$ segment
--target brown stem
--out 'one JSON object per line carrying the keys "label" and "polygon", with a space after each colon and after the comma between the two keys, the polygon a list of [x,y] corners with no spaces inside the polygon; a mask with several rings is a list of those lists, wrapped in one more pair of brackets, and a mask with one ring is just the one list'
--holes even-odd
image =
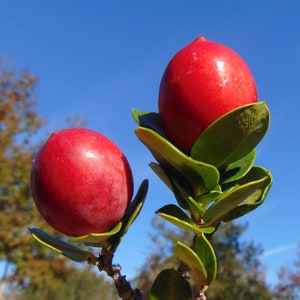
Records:
{"label": "brown stem", "polygon": [[[191,270],[190,267],[186,264],[182,262],[181,262],[177,270],[185,279],[190,280],[191,276],[190,274]],[[202,290],[194,296],[194,300],[207,300],[206,295],[205,297],[204,290],[205,292],[207,288],[208,287],[202,286]],[[195,235],[193,239],[193,242],[191,246],[191,249],[195,250],[196,244],[195,246],[197,236]]]}
{"label": "brown stem", "polygon": [[197,294],[194,298],[194,300],[207,300],[207,298],[204,293],[201,293]]}
{"label": "brown stem", "polygon": [[181,262],[177,270],[185,279],[189,280],[191,278],[190,273],[191,270],[189,266],[182,262]]}
{"label": "brown stem", "polygon": [[[182,262],[181,261],[180,265],[177,270],[185,279],[189,280],[191,278],[190,273],[191,270],[189,266]],[[194,296],[194,300],[208,300],[203,292],[204,291],[206,291],[207,287],[203,286],[203,289],[199,293]]]}
{"label": "brown stem", "polygon": [[139,289],[135,289],[133,290],[130,284],[126,279],[126,276],[121,275],[121,265],[113,265],[112,262],[114,255],[114,253],[102,247],[101,255],[96,260],[95,264],[100,271],[105,271],[109,277],[111,277],[114,281],[115,286],[118,292],[119,297],[124,300],[142,300],[143,296]]}

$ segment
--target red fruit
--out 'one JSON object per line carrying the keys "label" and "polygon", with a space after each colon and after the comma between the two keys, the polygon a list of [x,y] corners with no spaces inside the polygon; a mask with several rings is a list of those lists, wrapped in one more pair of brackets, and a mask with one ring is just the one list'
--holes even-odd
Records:
{"label": "red fruit", "polygon": [[78,236],[93,233],[99,233],[107,231],[116,225],[123,216],[129,204],[133,189],[133,180],[131,170],[127,160],[119,148],[111,141],[102,135],[94,131],[81,128],[75,128],[60,131],[53,133],[40,150],[34,160],[31,173],[31,186],[33,198],[40,213],[49,224],[60,232],[73,236]]}
{"label": "red fruit", "polygon": [[184,152],[189,154],[194,143],[201,133],[212,123],[217,119],[226,113],[238,107],[258,101],[257,91],[254,79],[246,63],[231,49],[221,44],[207,40],[203,37],[199,37],[176,54],[169,63],[163,75],[160,86],[158,103],[160,116],[163,128],[168,139]]}

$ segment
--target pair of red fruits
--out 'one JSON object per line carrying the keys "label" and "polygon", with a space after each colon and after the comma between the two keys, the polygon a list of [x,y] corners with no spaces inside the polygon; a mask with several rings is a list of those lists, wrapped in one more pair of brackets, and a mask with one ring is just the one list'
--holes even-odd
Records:
{"label": "pair of red fruits", "polygon": [[[58,231],[71,236],[79,236],[91,233],[99,233],[107,231],[115,226],[122,218],[130,202],[133,191],[133,180],[131,171],[128,161],[120,149],[111,141],[102,135],[94,131],[82,128],[75,128],[63,130],[53,133],[40,150],[34,159],[31,176],[31,187],[34,201],[40,213],[47,222]],[[246,63],[231,49],[221,44],[199,37],[176,54],[169,63],[163,75],[160,86],[158,105],[160,118],[166,137],[185,154],[189,155],[191,149],[196,140],[209,125],[228,112],[243,105],[254,103],[258,101],[257,91],[254,79]]]}

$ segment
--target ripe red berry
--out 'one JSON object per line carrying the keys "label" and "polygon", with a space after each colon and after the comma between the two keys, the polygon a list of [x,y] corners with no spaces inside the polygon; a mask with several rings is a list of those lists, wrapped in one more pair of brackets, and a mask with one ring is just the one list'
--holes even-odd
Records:
{"label": "ripe red berry", "polygon": [[123,216],[129,204],[133,189],[133,181],[130,167],[122,151],[111,141],[102,135],[94,131],[81,128],[63,130],[53,133],[40,150],[34,160],[31,175],[31,186],[33,198],[38,209],[45,220],[53,227],[59,231],[68,235],[77,236],[93,233],[99,233],[107,231],[116,225]]}
{"label": "ripe red berry", "polygon": [[163,75],[160,86],[158,103],[160,116],[163,128],[168,139],[184,152],[188,155],[192,147],[199,135],[212,123],[217,119],[226,113],[238,107],[252,103],[257,102],[258,98],[256,86],[254,79],[248,67],[241,57],[229,48],[221,44],[199,37],[176,54],[169,63]]}

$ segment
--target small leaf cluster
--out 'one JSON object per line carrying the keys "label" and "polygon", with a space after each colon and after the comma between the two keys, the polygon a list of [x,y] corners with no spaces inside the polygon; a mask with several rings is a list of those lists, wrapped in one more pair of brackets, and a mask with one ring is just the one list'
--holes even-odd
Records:
{"label": "small leaf cluster", "polygon": [[[177,227],[194,232],[195,238],[192,245],[186,245],[178,241],[174,247],[174,251],[178,258],[189,267],[197,280],[199,293],[204,291],[211,282],[215,279],[217,268],[216,256],[208,238],[218,227],[221,222],[227,222],[238,218],[254,210],[264,202],[272,183],[272,177],[269,171],[262,167],[253,165],[256,157],[255,148],[267,133],[270,123],[270,113],[265,101],[240,107],[224,115],[208,127],[198,138],[193,146],[189,156],[181,151],[167,139],[160,122],[159,114],[151,112],[143,112],[133,108],[132,114],[139,127],[134,131],[140,141],[149,149],[156,161],[149,164],[152,169],[173,193],[178,205],[170,204],[158,209],[157,214]],[[178,280],[186,280],[181,276],[175,276],[173,271],[163,271],[154,282],[151,294],[152,299],[178,299],[173,295],[180,294],[179,287],[185,283],[179,284]],[[172,286],[168,296],[160,288],[166,280]],[[191,299],[191,293],[189,292],[179,299]]]}

